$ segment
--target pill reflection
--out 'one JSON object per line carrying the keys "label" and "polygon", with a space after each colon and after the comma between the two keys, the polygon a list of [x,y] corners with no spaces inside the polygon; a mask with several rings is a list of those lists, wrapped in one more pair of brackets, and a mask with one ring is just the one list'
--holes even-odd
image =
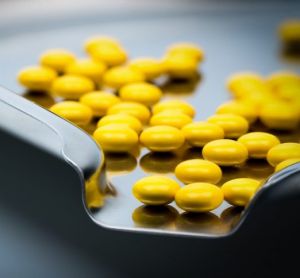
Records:
{"label": "pill reflection", "polygon": [[106,171],[107,171],[114,174],[123,174],[128,173],[132,171],[136,168],[137,164],[137,160],[136,159],[132,154],[128,153],[108,153],[106,154],[105,155],[105,159]]}
{"label": "pill reflection", "polygon": [[245,173],[245,177],[252,178],[258,180],[264,180],[274,173],[274,169],[266,160],[250,159],[244,164],[243,170]]}
{"label": "pill reflection", "polygon": [[49,108],[53,105],[55,104],[55,100],[51,95],[43,93],[27,91],[23,96],[27,99],[45,108]]}
{"label": "pill reflection", "polygon": [[220,218],[224,226],[225,227],[226,227],[228,231],[238,223],[244,208],[240,207],[231,206],[224,210],[221,215]]}

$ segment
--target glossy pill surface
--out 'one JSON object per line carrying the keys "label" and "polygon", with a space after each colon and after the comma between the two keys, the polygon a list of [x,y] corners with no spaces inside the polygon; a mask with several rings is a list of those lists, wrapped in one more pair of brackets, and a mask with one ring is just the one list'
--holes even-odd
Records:
{"label": "glossy pill surface", "polygon": [[87,106],[83,104],[73,101],[65,101],[55,104],[51,107],[50,106],[50,111],[51,111],[56,114],[63,118],[64,118],[78,125],[85,125],[89,123],[91,121],[92,117],[92,110]]}
{"label": "glossy pill surface", "polygon": [[219,125],[223,129],[225,134],[225,138],[232,138],[234,139],[239,137],[244,134],[248,131],[249,125],[246,119],[238,115],[232,114],[219,114],[211,116],[207,120],[208,122]]}
{"label": "glossy pill surface", "polygon": [[129,62],[129,67],[137,71],[139,71],[143,73],[147,81],[148,80],[152,80],[158,77],[164,73],[165,69],[163,64],[161,60],[153,58],[149,58],[146,57],[142,58],[138,58],[133,60]]}
{"label": "glossy pill surface", "polygon": [[181,112],[168,110],[156,114],[152,116],[150,120],[150,124],[151,126],[164,125],[172,126],[180,129],[184,126],[192,122],[192,118]]}
{"label": "glossy pill surface", "polygon": [[269,133],[263,132],[252,132],[241,136],[237,141],[241,143],[247,148],[250,159],[251,158],[266,158],[268,151],[273,147],[280,144],[279,140],[276,136]]}
{"label": "glossy pill surface", "polygon": [[178,183],[171,179],[163,176],[150,176],[141,179],[135,183],[132,189],[133,194],[137,200],[147,205],[165,205],[171,203],[174,199],[176,193],[180,187]]}
{"label": "glossy pill surface", "polygon": [[177,205],[182,209],[189,212],[207,212],[213,210],[221,205],[223,201],[223,195],[222,191],[218,186],[208,183],[192,183],[181,188],[177,192],[175,196],[175,200]]}
{"label": "glossy pill surface", "polygon": [[286,159],[299,158],[300,156],[300,144],[298,143],[282,143],[270,149],[267,155],[267,159],[270,165],[274,166],[274,167],[283,161],[288,160]]}
{"label": "glossy pill surface", "polygon": [[51,90],[54,95],[60,97],[67,99],[76,99],[80,98],[83,94],[90,92],[94,90],[94,84],[91,80],[87,78],[82,76],[70,75],[63,75],[65,76],[58,77],[52,84]]}
{"label": "glossy pill surface", "polygon": [[196,112],[195,111],[194,107],[190,104],[186,102],[179,100],[170,100],[166,101],[160,102],[159,103],[153,106],[152,110],[153,114],[156,114],[165,111],[170,111],[168,110],[181,112],[191,117],[192,118],[194,117]]}
{"label": "glossy pill surface", "polygon": [[194,59],[199,62],[203,60],[204,56],[204,52],[198,45],[191,43],[185,42],[181,42],[183,43],[177,43],[172,45],[167,49],[167,53],[170,55],[173,55],[180,54],[188,56]]}
{"label": "glossy pill surface", "polygon": [[175,150],[179,148],[183,145],[185,140],[183,135],[181,131],[178,129],[174,127],[170,126],[153,126],[155,127],[150,127],[146,129],[141,133],[140,137],[140,141],[144,146],[152,151],[159,152],[166,152]]}
{"label": "glossy pill surface", "polygon": [[96,128],[93,136],[105,152],[128,152],[134,148],[138,143],[138,137],[137,133],[126,125],[118,124],[111,124]]}
{"label": "glossy pill surface", "polygon": [[185,137],[185,138],[190,145],[197,147],[202,147],[207,143],[211,141],[224,138],[224,131],[219,125],[211,123],[205,122],[194,122],[186,125],[182,128],[182,131]]}
{"label": "glossy pill surface", "polygon": [[293,158],[285,160],[276,165],[275,170],[275,172],[281,171],[283,169],[287,167],[296,163],[299,163],[300,161],[300,155],[299,158]]}
{"label": "glossy pill surface", "polygon": [[80,99],[80,102],[90,107],[93,111],[94,116],[100,117],[106,114],[109,108],[116,104],[120,102],[119,98],[113,94],[102,91],[92,91],[94,92],[87,93],[83,95]]}
{"label": "glossy pill surface", "polygon": [[247,205],[261,184],[260,182],[254,179],[246,178],[237,178],[239,179],[234,179],[227,182],[223,184],[221,188],[223,192],[225,200],[232,205],[237,206],[241,206],[243,207]]}
{"label": "glossy pill surface", "polygon": [[211,161],[221,166],[230,166],[242,164],[248,157],[248,150],[243,144],[233,140],[227,139],[218,139],[220,140],[211,141],[205,145],[202,151],[203,157],[207,160]]}
{"label": "glossy pill surface", "polygon": [[187,160],[180,163],[179,163],[175,169],[175,174],[178,179],[184,183],[189,184],[187,183],[204,182],[211,183],[215,184],[219,182],[222,176],[222,172],[219,166],[216,164],[212,162],[206,160],[200,159],[190,159],[192,160]]}

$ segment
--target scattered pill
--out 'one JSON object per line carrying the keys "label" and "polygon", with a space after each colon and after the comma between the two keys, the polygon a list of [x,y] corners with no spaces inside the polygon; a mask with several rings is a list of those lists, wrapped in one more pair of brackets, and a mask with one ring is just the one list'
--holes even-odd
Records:
{"label": "scattered pill", "polygon": [[188,56],[194,59],[198,62],[202,61],[204,58],[204,51],[198,46],[196,44],[183,42],[184,43],[177,43],[170,46],[167,50],[167,54],[170,55],[175,55],[180,54]]}
{"label": "scattered pill", "polygon": [[163,62],[159,59],[151,58],[143,57],[145,58],[138,58],[130,61],[129,66],[131,68],[135,70],[143,73],[147,81],[148,80],[152,80],[160,76],[165,73],[165,70]]}
{"label": "scattered pill", "polygon": [[106,36],[95,36],[86,40],[84,44],[84,47],[87,53],[91,53],[92,52],[94,48],[105,45],[107,46],[116,47],[121,47],[121,46],[120,42],[116,39],[112,37]]}
{"label": "scattered pill", "polygon": [[268,163],[274,167],[283,161],[288,160],[286,159],[299,158],[300,156],[300,144],[298,143],[282,143],[270,149],[267,155],[267,159]]}
{"label": "scattered pill", "polygon": [[183,113],[191,117],[192,118],[194,117],[196,112],[195,111],[194,107],[190,104],[181,100],[175,99],[177,100],[169,100],[157,103],[157,104],[153,106],[152,110],[153,114],[156,114],[167,110],[178,111]]}
{"label": "scattered pill", "polygon": [[166,110],[166,111],[161,112],[156,114],[152,116],[150,120],[150,124],[151,126],[164,125],[172,126],[180,129],[186,125],[192,122],[192,118],[181,112],[177,111]]}
{"label": "scattered pill", "polygon": [[283,169],[296,163],[299,163],[300,161],[300,155],[299,158],[293,158],[285,160],[276,165],[275,170],[275,172],[281,171]]}
{"label": "scattered pill", "polygon": [[300,41],[300,20],[287,20],[280,25],[279,29],[279,33],[280,37],[285,43],[298,42]]}

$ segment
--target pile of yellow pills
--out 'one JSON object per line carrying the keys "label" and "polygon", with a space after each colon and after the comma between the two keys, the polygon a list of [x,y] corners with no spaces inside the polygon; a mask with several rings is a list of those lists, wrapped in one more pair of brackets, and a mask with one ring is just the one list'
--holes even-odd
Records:
{"label": "pile of yellow pills", "polygon": [[186,125],[192,122],[192,118],[191,118],[187,115],[181,112],[177,111],[175,111],[168,110],[156,114],[152,116],[150,120],[150,124],[151,126],[164,125],[172,126],[180,129]]}
{"label": "pile of yellow pills", "polygon": [[280,144],[279,140],[276,136],[269,133],[263,132],[251,132],[249,133],[244,135],[239,138],[237,141],[241,143],[247,148],[250,159],[251,158],[259,159],[266,158],[268,151],[275,146]]}
{"label": "pile of yellow pills", "polygon": [[165,205],[170,203],[174,200],[176,192],[180,189],[179,184],[173,180],[164,176],[150,176],[141,179],[135,183],[132,189],[133,194],[137,200],[147,205]]}
{"label": "pile of yellow pills", "polygon": [[205,145],[202,151],[203,157],[207,160],[211,161],[221,166],[230,166],[239,165],[243,163],[247,160],[248,156],[248,151],[246,147],[242,143],[229,139],[218,139],[220,140],[211,141]]}
{"label": "pile of yellow pills", "polygon": [[80,102],[90,107],[93,111],[94,116],[99,117],[106,115],[107,112],[109,108],[116,104],[120,102],[119,98],[113,94],[103,91],[95,91],[84,94],[81,98],[80,96]]}
{"label": "pile of yellow pills", "polygon": [[267,161],[268,161],[270,165],[274,166],[274,167],[283,161],[288,160],[286,159],[299,158],[300,156],[300,144],[298,143],[283,143],[278,145],[271,148],[267,154]]}
{"label": "pile of yellow pills", "polygon": [[160,88],[156,86],[149,83],[143,82],[139,82],[137,83],[133,83],[126,85],[122,87],[121,88],[119,92],[120,98],[125,101],[131,101],[141,103],[147,106],[149,106],[153,105],[159,101],[162,96],[162,92]]}
{"label": "pile of yellow pills", "polygon": [[192,160],[187,160],[180,163],[179,163],[175,169],[175,174],[177,178],[181,181],[186,184],[198,182],[205,182],[215,184],[219,182],[222,176],[222,172],[219,166],[216,164],[212,162],[206,160],[200,159],[190,159]]}
{"label": "pile of yellow pills", "polygon": [[68,120],[78,125],[85,125],[89,123],[91,121],[92,117],[92,110],[87,106],[78,102],[72,101],[65,101],[63,102],[57,103],[50,107],[50,111],[51,111],[56,114],[63,118]]}
{"label": "pile of yellow pills", "polygon": [[224,199],[229,203],[232,205],[237,206],[245,207],[249,202],[254,195],[255,193],[261,185],[262,184],[258,181],[254,179],[246,178],[237,178],[239,179],[234,179],[227,182],[222,185],[221,189],[224,195]]}
{"label": "pile of yellow pills", "polygon": [[181,112],[192,118],[194,117],[196,112],[195,111],[194,107],[188,103],[184,101],[176,99],[177,100],[169,100],[161,102],[153,106],[152,110],[153,114],[155,114],[166,111],[176,111]]}
{"label": "pile of yellow pills", "polygon": [[177,43],[170,46],[167,50],[167,54],[171,56],[174,55],[178,55],[178,54],[187,56],[191,58],[192,58],[198,62],[202,61],[204,58],[204,51],[200,47],[195,44],[182,42],[183,43]]}
{"label": "pile of yellow pills", "polygon": [[285,160],[276,165],[275,170],[275,172],[281,171],[283,169],[287,167],[300,162],[300,157],[298,158],[293,158]]}
{"label": "pile of yellow pills", "polygon": [[166,126],[162,125],[163,126],[156,126],[147,128],[141,133],[140,138],[140,142],[147,148],[152,151],[157,152],[167,152],[176,150],[183,145],[185,141],[184,136],[180,130],[174,127],[170,126]]}
{"label": "pile of yellow pills", "polygon": [[223,201],[223,195],[222,191],[218,186],[208,183],[193,183],[180,188],[177,192],[175,196],[175,200],[177,205],[182,209],[189,212],[207,212],[215,209],[220,206]]}
{"label": "pile of yellow pills", "polygon": [[160,76],[165,73],[165,70],[163,62],[159,59],[151,58],[143,57],[145,58],[138,58],[133,60],[129,62],[129,67],[144,74],[146,80],[152,80]]}

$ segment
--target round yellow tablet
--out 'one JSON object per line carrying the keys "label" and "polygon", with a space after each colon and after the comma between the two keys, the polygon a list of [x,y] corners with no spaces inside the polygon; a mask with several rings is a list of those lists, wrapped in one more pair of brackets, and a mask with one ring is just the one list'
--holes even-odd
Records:
{"label": "round yellow tablet", "polygon": [[141,133],[140,138],[140,142],[147,148],[152,151],[159,152],[166,152],[173,151],[179,148],[183,145],[185,140],[183,135],[181,131],[178,129],[174,127],[170,126],[153,126],[155,127],[150,127],[146,129]]}
{"label": "round yellow tablet", "polygon": [[193,183],[180,188],[177,192],[175,196],[175,200],[177,205],[182,209],[189,212],[207,212],[215,209],[220,206],[223,201],[223,195],[222,191],[218,186],[208,183]]}
{"label": "round yellow tablet", "polygon": [[252,132],[241,136],[237,141],[241,143],[247,148],[250,159],[251,158],[256,158],[260,159],[262,158],[266,158],[268,151],[273,147],[280,144],[280,141],[276,136],[269,133],[263,132]]}
{"label": "round yellow tablet", "polygon": [[131,69],[130,67],[122,66],[117,66],[119,67],[114,67],[110,69],[105,73],[103,77],[103,81],[104,85],[105,85],[112,88],[118,89],[123,86],[127,84],[138,82],[141,82],[145,80],[145,76],[140,72],[136,70]]}
{"label": "round yellow tablet", "polygon": [[104,126],[110,124],[123,124],[128,126],[134,130],[138,133],[140,133],[141,132],[143,127],[141,123],[137,118],[127,114],[111,114],[113,115],[108,115],[101,118],[98,123],[97,126],[98,127]]}
{"label": "round yellow tablet", "polygon": [[116,104],[120,102],[119,98],[113,94],[107,92],[101,91],[94,91],[85,94],[80,98],[80,102],[90,107],[93,111],[94,116],[100,117],[106,114],[109,108]]}
{"label": "round yellow tablet", "polygon": [[136,132],[127,125],[121,124],[112,124],[108,125],[105,125],[97,128],[94,133],[93,136],[105,152],[130,152],[133,148],[137,146],[138,142],[138,136]]}
{"label": "round yellow tablet", "polygon": [[241,164],[247,160],[248,156],[248,151],[246,147],[242,143],[229,139],[218,139],[220,140],[211,141],[205,145],[202,151],[203,157],[207,160],[211,161],[221,166],[232,166]]}
{"label": "round yellow tablet", "polygon": [[64,72],[67,66],[74,62],[75,62],[75,55],[71,52],[67,50],[63,49],[52,49],[43,53],[40,57],[40,63],[41,65],[49,67],[55,70],[60,73]]}
{"label": "round yellow tablet", "polygon": [[289,84],[299,84],[300,82],[300,77],[297,73],[289,71],[279,71],[281,72],[277,72],[273,73],[267,77],[267,82],[270,87],[274,90],[276,90],[280,88],[281,86]]}
{"label": "round yellow tablet", "polygon": [[299,158],[293,158],[285,160],[276,165],[275,170],[275,172],[281,171],[283,169],[287,167],[300,162],[300,155]]}
{"label": "round yellow tablet", "polygon": [[109,36],[105,36],[101,35],[103,36],[95,36],[91,37],[85,41],[84,46],[85,49],[87,53],[91,53],[92,50],[97,47],[105,45],[107,46],[116,47],[121,47],[121,45],[119,41],[115,38]]}
{"label": "round yellow tablet", "polygon": [[174,199],[176,193],[180,187],[178,183],[171,179],[163,176],[150,176],[141,179],[135,183],[132,189],[133,194],[137,200],[147,205],[165,205],[171,203]]}
{"label": "round yellow tablet", "polygon": [[52,82],[56,79],[57,75],[55,71],[50,68],[39,66],[33,66],[25,68],[19,72],[18,76],[18,80],[20,84],[21,84],[28,89],[34,91],[48,91],[51,87]]}
{"label": "round yellow tablet", "polygon": [[191,145],[197,147],[202,147],[207,143],[211,141],[224,138],[224,131],[219,125],[211,123],[205,122],[195,122],[188,124],[183,127],[182,130],[183,133],[187,142]]}
{"label": "round yellow tablet", "polygon": [[143,73],[147,81],[148,80],[152,80],[160,76],[164,73],[165,73],[165,68],[163,63],[161,60],[153,58],[142,57],[130,61],[129,66],[131,68],[135,70]]}
{"label": "round yellow tablet", "polygon": [[96,83],[100,82],[102,76],[106,69],[106,65],[105,64],[101,62],[97,62],[90,59],[83,59],[75,61],[66,67],[66,73],[69,74],[84,76],[92,80]]}
{"label": "round yellow tablet", "polygon": [[190,57],[194,59],[198,62],[202,61],[204,58],[204,52],[202,48],[201,48],[197,45],[193,43],[183,42],[179,43],[176,43],[170,46],[167,50],[167,54],[171,55],[182,54],[183,54]]}
{"label": "round yellow tablet", "polygon": [[180,129],[184,126],[192,122],[192,118],[181,112],[177,111],[166,110],[166,111],[161,112],[156,114],[152,116],[150,120],[150,124],[151,126],[164,125],[172,126]]}
{"label": "round yellow tablet", "polygon": [[282,23],[279,28],[279,34],[281,39],[285,42],[289,42],[300,41],[300,20],[294,19],[290,20],[288,20]]}
{"label": "round yellow tablet", "polygon": [[268,161],[270,165],[274,166],[274,167],[283,161],[288,160],[286,159],[299,158],[300,156],[300,144],[298,143],[282,143],[270,149],[267,155],[267,161]]}
{"label": "round yellow tablet", "polygon": [[76,99],[80,98],[83,94],[90,92],[94,90],[94,84],[91,80],[87,78],[82,76],[72,75],[64,75],[62,76],[57,78],[52,84],[51,90],[54,95],[57,96],[67,99]]}
{"label": "round yellow tablet", "polygon": [[143,124],[146,124],[149,120],[150,116],[150,112],[148,108],[144,105],[136,102],[127,102],[123,101],[125,102],[118,103],[114,105],[109,109],[107,113],[108,115],[115,114],[127,114],[135,117],[140,120]]}
{"label": "round yellow tablet", "polygon": [[63,118],[64,118],[78,125],[86,125],[91,121],[92,117],[92,110],[87,106],[78,102],[72,101],[62,101],[64,102],[57,103],[52,106],[51,106],[49,110]]}
{"label": "round yellow tablet", "polygon": [[183,113],[191,117],[192,118],[195,116],[196,112],[193,106],[190,104],[181,100],[169,100],[161,102],[160,102],[153,106],[152,110],[153,114],[156,114],[167,110],[178,111]]}
{"label": "round yellow tablet", "polygon": [[219,125],[223,129],[225,134],[225,138],[237,138],[244,134],[248,131],[249,125],[247,121],[244,117],[238,115],[232,114],[218,114],[212,116],[207,119],[208,122]]}
{"label": "round yellow tablet", "polygon": [[255,193],[260,186],[261,186],[261,182],[257,180],[248,178],[238,178],[229,181],[223,184],[221,188],[223,192],[225,200],[232,205],[245,207],[249,202],[255,194]]}
{"label": "round yellow tablet", "polygon": [[122,87],[121,88],[119,92],[120,98],[125,101],[129,101],[138,102],[143,104],[147,106],[151,106],[159,101],[162,95],[162,92],[159,87],[156,86],[149,83],[143,82],[136,82],[138,83],[134,83],[128,84]]}
{"label": "round yellow tablet", "polygon": [[215,184],[219,182],[222,176],[222,172],[219,166],[216,164],[212,162],[206,160],[200,159],[190,159],[192,160],[187,160],[180,163],[179,163],[175,169],[175,174],[177,178],[185,184],[199,182],[206,182]]}

